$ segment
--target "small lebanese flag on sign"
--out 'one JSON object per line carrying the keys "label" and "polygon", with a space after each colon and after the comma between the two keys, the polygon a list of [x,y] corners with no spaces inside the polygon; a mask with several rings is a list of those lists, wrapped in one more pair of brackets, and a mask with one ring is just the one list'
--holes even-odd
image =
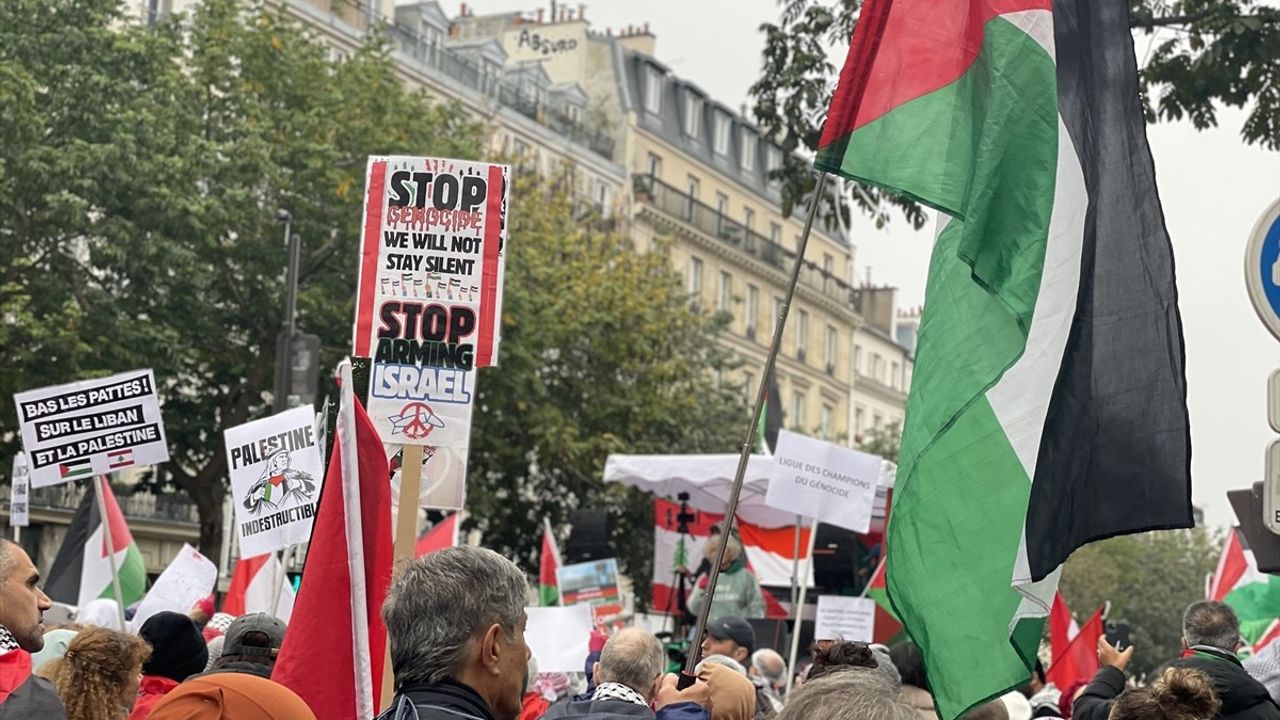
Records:
{"label": "small lebanese flag on sign", "polygon": [[92,474],[92,468],[89,458],[84,458],[59,464],[60,475],[62,479],[68,479],[82,477],[86,477]]}
{"label": "small lebanese flag on sign", "polygon": [[134,464],[132,448],[113,451],[107,453],[108,463],[108,468],[112,470],[124,468]]}

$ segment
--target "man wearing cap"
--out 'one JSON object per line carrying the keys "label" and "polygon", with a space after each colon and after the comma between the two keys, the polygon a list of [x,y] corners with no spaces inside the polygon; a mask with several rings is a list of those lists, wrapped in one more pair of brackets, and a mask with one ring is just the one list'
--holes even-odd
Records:
{"label": "man wearing cap", "polygon": [[745,619],[735,616],[723,616],[709,622],[706,629],[706,635],[701,644],[701,657],[705,658],[712,655],[723,655],[733,659],[745,668],[755,648],[756,640],[754,629]]}
{"label": "man wearing cap", "polygon": [[251,674],[269,679],[285,634],[286,624],[268,613],[250,613],[235,619],[226,630],[221,655],[206,674],[225,672],[238,672]]}

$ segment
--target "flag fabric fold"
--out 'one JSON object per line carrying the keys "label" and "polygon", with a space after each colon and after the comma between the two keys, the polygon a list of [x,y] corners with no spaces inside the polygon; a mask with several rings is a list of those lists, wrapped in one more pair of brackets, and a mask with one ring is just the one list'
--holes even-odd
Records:
{"label": "flag fabric fold", "polygon": [[223,612],[236,616],[252,613],[271,613],[273,582],[279,585],[279,593],[274,615],[286,623],[290,621],[295,601],[295,592],[284,568],[274,552],[240,559],[236,562],[223,603]]}
{"label": "flag fabric fold", "polygon": [[1083,543],[1124,533],[1191,526],[1190,453],[1183,346],[1171,246],[1163,221],[1140,103],[1126,5],[1082,0],[869,0],[864,3],[816,157],[816,167],[920,200],[942,212],[931,262],[901,449],[888,544],[887,590],[893,606],[924,655],[939,713],[947,720],[1026,681],[1065,559]]}
{"label": "flag fabric fold", "polygon": [[560,604],[560,599],[557,572],[561,564],[561,560],[552,529],[548,518],[544,517],[539,572],[539,591],[540,605],[546,607]]}
{"label": "flag fabric fold", "polygon": [[335,720],[370,720],[377,712],[388,637],[379,613],[390,584],[392,564],[391,506],[388,465],[382,444],[363,407],[353,395],[350,365],[344,364],[341,373],[341,399],[335,440],[318,508],[304,572],[288,630],[271,678],[296,692],[316,713]]}
{"label": "flag fabric fold", "polygon": [[97,476],[90,481],[100,485],[114,552],[109,552],[106,531],[100,517],[93,486],[87,487],[81,502],[70,524],[44,585],[44,590],[53,600],[82,607],[91,600],[102,598],[115,600],[110,555],[114,555],[124,606],[128,607],[141,600],[145,593],[147,580],[145,563],[105,476]]}
{"label": "flag fabric fold", "polygon": [[1061,655],[1054,658],[1046,673],[1047,680],[1059,688],[1065,688],[1078,680],[1086,680],[1092,678],[1099,668],[1098,654],[1098,640],[1104,635],[1103,620],[1103,611],[1100,607],[1080,628],[1078,633],[1063,649]]}
{"label": "flag fabric fold", "polygon": [[1050,629],[1050,664],[1058,660],[1081,630],[1072,615],[1061,593],[1055,593],[1049,617]]}
{"label": "flag fabric fold", "polygon": [[415,545],[415,557],[421,557],[431,552],[445,548],[457,546],[459,542],[460,512],[454,512],[433,527],[420,538]]}

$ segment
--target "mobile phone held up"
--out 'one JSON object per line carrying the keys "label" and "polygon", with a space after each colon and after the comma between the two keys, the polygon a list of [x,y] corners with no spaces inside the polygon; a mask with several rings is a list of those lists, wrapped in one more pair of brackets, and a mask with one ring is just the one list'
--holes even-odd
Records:
{"label": "mobile phone held up", "polygon": [[1105,636],[1110,644],[1118,650],[1122,651],[1129,647],[1131,643],[1131,628],[1127,623],[1107,621],[1105,625]]}

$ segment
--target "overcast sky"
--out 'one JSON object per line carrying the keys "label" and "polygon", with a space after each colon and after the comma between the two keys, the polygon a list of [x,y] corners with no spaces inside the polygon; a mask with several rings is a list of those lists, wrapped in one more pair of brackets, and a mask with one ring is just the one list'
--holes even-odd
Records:
{"label": "overcast sky", "polygon": [[[1265,207],[1280,194],[1280,155],[1244,145],[1238,138],[1244,112],[1223,111],[1218,129],[1200,133],[1187,124],[1159,124],[1149,131],[1167,223],[1174,245],[1187,350],[1189,397],[1192,425],[1194,502],[1205,508],[1209,524],[1235,522],[1224,492],[1262,479],[1265,448],[1274,436],[1266,423],[1266,375],[1280,363],[1280,345],[1266,332],[1251,308],[1243,281],[1243,253],[1248,234]],[[763,39],[758,25],[776,20],[777,0],[650,0],[643,4],[610,0],[587,4],[586,17],[597,30],[647,22],[656,36],[656,55],[678,75],[692,80],[729,107],[740,108],[759,72]],[[922,304],[933,228],[917,233],[900,221],[881,232],[865,221],[854,227],[853,236],[860,275],[870,266],[873,281],[900,287],[900,306]],[[540,4],[515,0],[471,0],[475,14],[515,10],[533,11]],[[446,13],[457,14],[457,4],[446,2]],[[1138,53],[1146,52],[1146,40],[1139,40]]]}

